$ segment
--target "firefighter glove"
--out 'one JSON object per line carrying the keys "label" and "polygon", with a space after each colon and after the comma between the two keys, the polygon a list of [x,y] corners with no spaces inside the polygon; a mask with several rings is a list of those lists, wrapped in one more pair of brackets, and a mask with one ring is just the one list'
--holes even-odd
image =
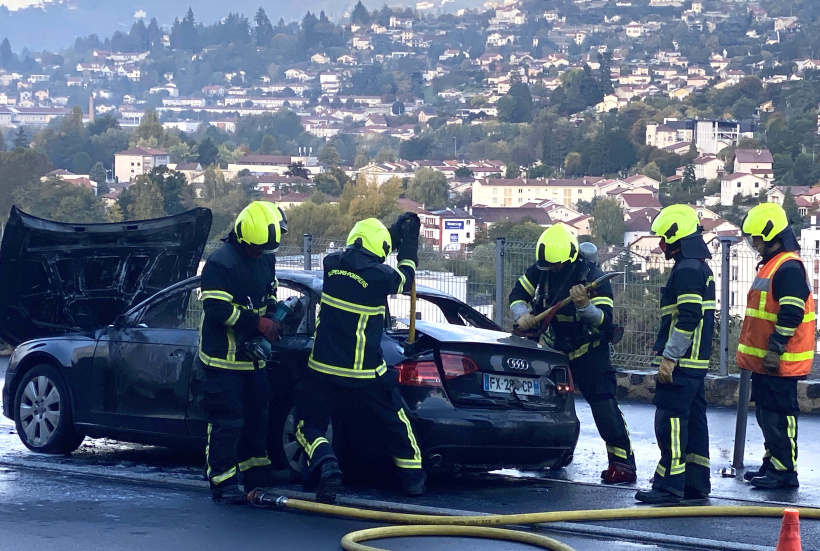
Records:
{"label": "firefighter glove", "polygon": [[577,309],[582,309],[587,308],[590,304],[590,298],[586,289],[583,284],[579,284],[574,286],[570,289],[569,295]]}
{"label": "firefighter glove", "polygon": [[539,323],[535,316],[531,312],[527,312],[520,317],[517,322],[519,329],[526,331],[534,327]]}
{"label": "firefighter glove", "polygon": [[673,372],[675,368],[675,361],[667,358],[663,357],[660,364],[658,368],[657,378],[657,382],[661,383],[668,384],[673,382]]}
{"label": "firefighter glove", "polygon": [[400,224],[402,236],[402,238],[418,237],[421,223],[417,214],[411,212],[407,212],[399,216],[397,223]]}
{"label": "firefighter glove", "polygon": [[777,352],[769,350],[763,358],[763,366],[766,373],[770,375],[778,375],[780,370],[780,356]]}
{"label": "firefighter glove", "polygon": [[282,326],[278,321],[265,317],[260,317],[258,323],[258,329],[269,342],[274,343],[278,341],[281,337]]}

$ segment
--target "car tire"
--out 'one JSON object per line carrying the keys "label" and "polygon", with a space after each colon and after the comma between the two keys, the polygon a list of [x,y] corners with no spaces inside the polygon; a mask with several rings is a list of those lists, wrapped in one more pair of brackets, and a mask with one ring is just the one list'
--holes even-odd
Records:
{"label": "car tire", "polygon": [[[269,432],[269,443],[268,448],[271,461],[278,468],[288,468],[292,471],[301,475],[305,473],[307,468],[307,456],[301,445],[296,438],[296,427],[295,406],[286,405],[277,409],[271,417],[271,426]],[[334,436],[334,429],[333,424],[329,423],[325,437],[332,447]]]}
{"label": "car tire", "polygon": [[17,388],[14,401],[16,430],[23,444],[32,451],[48,454],[69,454],[78,448],[84,439],[84,435],[78,432],[74,426],[71,396],[66,383],[57,369],[50,365],[42,364],[31,369],[24,375]]}

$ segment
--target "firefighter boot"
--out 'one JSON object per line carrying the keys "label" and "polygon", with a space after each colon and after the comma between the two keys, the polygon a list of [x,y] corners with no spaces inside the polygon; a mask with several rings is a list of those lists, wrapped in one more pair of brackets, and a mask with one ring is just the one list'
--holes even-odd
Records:
{"label": "firefighter boot", "polygon": [[676,504],[681,502],[681,498],[677,495],[667,491],[654,488],[648,491],[638,491],[635,496],[636,500],[647,504],[651,504],[655,505],[660,504]]}
{"label": "firefighter boot", "polygon": [[619,463],[610,463],[610,464],[607,470],[602,471],[601,476],[603,482],[608,484],[627,483],[635,483],[637,478],[635,467]]}
{"label": "firefighter boot", "polygon": [[413,497],[418,497],[424,495],[426,491],[425,483],[426,479],[426,473],[421,469],[408,469],[406,473],[401,473],[400,480],[403,492],[406,496]]}
{"label": "firefighter boot", "polygon": [[322,462],[318,467],[319,471],[319,479],[316,492],[316,500],[323,503],[335,503],[337,494],[341,488],[342,482],[342,472],[339,468],[337,460],[331,457]]}

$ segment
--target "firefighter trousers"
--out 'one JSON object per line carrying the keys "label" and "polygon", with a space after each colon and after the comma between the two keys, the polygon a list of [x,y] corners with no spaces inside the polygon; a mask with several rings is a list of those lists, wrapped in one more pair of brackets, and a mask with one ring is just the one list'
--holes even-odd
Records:
{"label": "firefighter trousers", "polygon": [[797,439],[799,406],[797,400],[797,379],[753,373],[751,378],[752,386],[752,399],[755,403],[755,415],[764,437],[764,457],[762,470],[766,476],[783,481],[796,476],[796,465],[798,453]]}
{"label": "firefighter trousers", "polygon": [[377,423],[382,423],[385,428],[385,444],[398,470],[401,483],[405,486],[424,481],[425,477],[422,467],[421,451],[398,389],[397,373],[393,370],[373,380],[354,380],[344,377],[318,373],[310,369],[297,386],[295,396],[297,425],[296,436],[306,453],[309,470],[308,478],[312,476],[323,461],[336,457],[333,450],[325,435],[332,414],[353,405],[364,405]]}
{"label": "firefighter trousers", "polygon": [[606,446],[609,464],[620,463],[635,469],[635,460],[626,421],[619,407],[616,397],[616,374],[609,357],[609,345],[605,344],[593,348],[588,352],[569,362],[573,380],[590,406],[597,429]]}
{"label": "firefighter trousers", "polygon": [[672,384],[657,383],[655,397],[653,402],[657,407],[655,417],[655,434],[661,453],[661,457],[655,472],[653,488],[667,491],[682,497],[687,488],[696,494],[707,495],[711,492],[710,475],[709,440],[703,377],[691,377],[674,372]]}
{"label": "firefighter trousers", "polygon": [[270,384],[266,370],[238,371],[205,366],[197,359],[197,375],[201,377],[200,406],[207,415],[208,423],[208,439],[206,451],[206,472],[212,491],[217,492],[226,487],[238,484],[241,477],[246,487],[264,486],[271,475],[273,469],[267,453],[267,437],[270,396]]}

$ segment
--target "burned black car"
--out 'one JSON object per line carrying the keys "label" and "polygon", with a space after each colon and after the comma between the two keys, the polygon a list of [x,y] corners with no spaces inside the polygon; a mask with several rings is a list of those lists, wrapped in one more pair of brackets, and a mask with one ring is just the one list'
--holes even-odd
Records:
{"label": "burned black car", "polygon": [[[46,453],[70,453],[88,436],[167,446],[204,446],[206,420],[195,399],[197,378],[192,369],[197,350],[201,305],[196,270],[210,225],[210,211],[199,209],[164,219],[118,224],[72,225],[43,221],[13,210],[0,251],[0,336],[17,347],[10,360],[3,391],[3,414],[15,421],[20,440],[31,450]],[[428,468],[492,469],[505,467],[556,468],[571,462],[579,431],[566,356],[507,333],[472,307],[439,290],[418,287],[417,342],[407,350],[409,297],[399,296],[389,299],[382,347],[387,364],[398,371],[399,380]],[[322,273],[279,270],[279,300],[289,298],[300,306],[284,323],[284,338],[275,345],[268,371],[275,390],[271,411],[270,454],[276,464],[301,470],[305,458],[295,436],[291,391],[307,364],[321,295]],[[380,456],[359,421],[367,417],[351,409],[335,416],[327,432],[344,465],[361,465]]]}

